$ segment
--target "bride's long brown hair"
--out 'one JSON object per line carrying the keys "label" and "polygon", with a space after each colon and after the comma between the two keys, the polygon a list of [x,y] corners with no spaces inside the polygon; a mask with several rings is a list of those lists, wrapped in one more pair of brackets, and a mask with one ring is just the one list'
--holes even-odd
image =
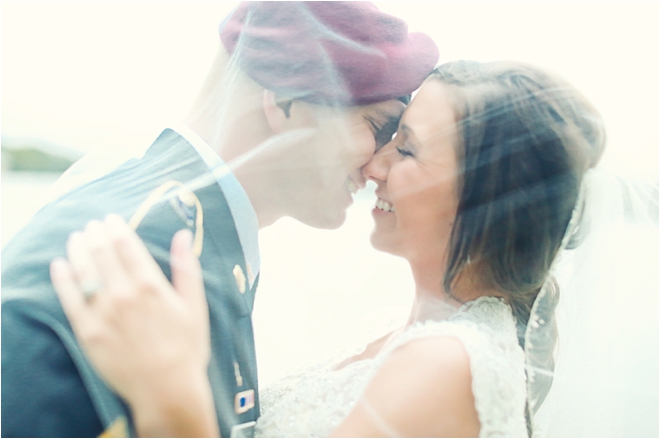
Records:
{"label": "bride's long brown hair", "polygon": [[[519,343],[524,347],[524,336],[532,306],[543,284],[549,281],[549,271],[559,249],[577,200],[583,174],[598,162],[604,149],[605,133],[601,117],[591,104],[573,87],[552,73],[522,63],[504,62],[483,63],[459,61],[441,65],[430,76],[450,86],[456,105],[457,123],[462,137],[458,152],[459,162],[462,171],[459,181],[459,205],[451,236],[447,267],[443,283],[449,293],[466,267],[482,287],[502,292],[511,306],[517,322]],[[549,350],[547,358],[549,371],[554,368],[554,353]],[[560,293],[556,285],[550,297],[555,307]],[[530,414],[526,412],[529,434],[531,430]]]}

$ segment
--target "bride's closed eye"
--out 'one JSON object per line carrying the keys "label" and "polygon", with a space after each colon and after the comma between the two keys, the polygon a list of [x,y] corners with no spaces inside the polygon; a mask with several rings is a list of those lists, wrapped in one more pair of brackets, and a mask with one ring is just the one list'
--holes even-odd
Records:
{"label": "bride's closed eye", "polygon": [[397,152],[402,156],[405,157],[414,157],[414,153],[412,152],[411,148],[404,144],[404,145],[396,147]]}

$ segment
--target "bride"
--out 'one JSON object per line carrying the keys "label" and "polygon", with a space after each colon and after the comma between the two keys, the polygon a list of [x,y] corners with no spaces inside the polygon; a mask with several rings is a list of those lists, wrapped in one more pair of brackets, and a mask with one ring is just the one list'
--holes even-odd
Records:
{"label": "bride", "polygon": [[[427,79],[403,115],[396,136],[376,154],[361,172],[377,184],[372,245],[377,249],[407,259],[415,281],[415,297],[405,326],[369,344],[361,353],[334,366],[287,378],[260,393],[262,414],[256,425],[256,435],[273,437],[329,436],[404,437],[525,436],[533,433],[532,418],[552,382],[529,371],[545,371],[552,376],[557,335],[554,312],[560,293],[553,275],[556,258],[567,247],[576,246],[583,231],[579,220],[585,204],[583,185],[603,153],[605,137],[602,121],[593,107],[575,89],[551,73],[524,64],[508,62],[483,63],[459,61],[440,66]],[[103,222],[93,222],[68,245],[69,261],[58,259],[51,264],[51,277],[72,327],[93,364],[130,406],[138,433],[144,436],[219,435],[206,370],[209,359],[209,329],[199,265],[190,248],[191,233],[181,230],[172,241],[172,285],[168,282],[132,230],[117,216],[110,216]],[[86,303],[75,277],[91,259],[106,287]],[[526,366],[525,337],[542,325],[544,346],[534,345],[534,370]],[[544,313],[529,318],[542,304]]]}

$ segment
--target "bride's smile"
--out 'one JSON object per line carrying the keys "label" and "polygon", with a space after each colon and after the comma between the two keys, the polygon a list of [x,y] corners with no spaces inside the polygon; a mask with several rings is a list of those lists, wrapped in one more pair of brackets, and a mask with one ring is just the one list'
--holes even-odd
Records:
{"label": "bride's smile", "polygon": [[459,144],[458,135],[450,88],[435,79],[425,83],[404,114],[397,133],[393,140],[381,149],[363,169],[363,175],[377,184],[376,194],[377,198],[372,214],[376,223],[370,240],[376,249],[402,256],[410,260],[420,258],[437,260],[444,254],[458,204],[458,165],[456,152]]}

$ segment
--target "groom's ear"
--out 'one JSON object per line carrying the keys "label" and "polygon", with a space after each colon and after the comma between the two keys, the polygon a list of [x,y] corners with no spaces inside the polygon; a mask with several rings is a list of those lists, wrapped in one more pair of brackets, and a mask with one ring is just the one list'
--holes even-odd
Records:
{"label": "groom's ear", "polygon": [[263,106],[265,115],[270,128],[276,134],[287,130],[290,120],[290,111],[292,103],[292,100],[281,100],[281,97],[277,95],[272,91],[264,88],[263,97]]}

